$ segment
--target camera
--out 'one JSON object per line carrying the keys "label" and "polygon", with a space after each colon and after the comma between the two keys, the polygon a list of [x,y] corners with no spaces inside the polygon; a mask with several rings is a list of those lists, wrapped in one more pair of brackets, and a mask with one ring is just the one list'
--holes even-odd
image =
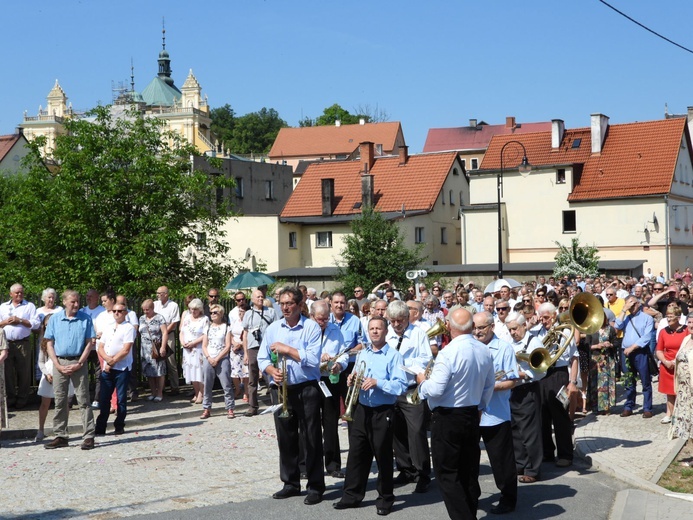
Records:
{"label": "camera", "polygon": [[262,339],[262,334],[260,329],[255,329],[257,330],[252,331],[252,334],[255,339],[258,343],[261,343]]}

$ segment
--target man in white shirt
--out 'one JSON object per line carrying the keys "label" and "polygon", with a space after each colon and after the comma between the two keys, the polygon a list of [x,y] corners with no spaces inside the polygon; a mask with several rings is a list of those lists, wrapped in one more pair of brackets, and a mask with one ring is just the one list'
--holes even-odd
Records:
{"label": "man in white shirt", "polygon": [[[162,316],[166,321],[168,333],[168,346],[175,354],[175,343],[176,331],[180,318],[179,308],[177,303],[169,299],[169,294],[167,286],[162,286],[157,289],[157,296],[158,300],[154,302],[154,311]],[[176,354],[166,357],[167,370],[167,374],[170,386],[170,395],[179,395],[179,379]]]}
{"label": "man in white shirt", "polygon": [[479,437],[480,433],[480,412],[486,409],[492,397],[495,382],[492,356],[488,348],[471,336],[473,325],[471,313],[464,309],[457,309],[446,317],[449,324],[452,340],[438,355],[429,379],[422,373],[417,376],[420,397],[427,400],[432,411],[431,434],[431,447],[434,470],[450,518],[476,518],[480,489],[478,481],[480,457]]}
{"label": "man in white shirt", "polygon": [[101,385],[99,399],[99,405],[100,413],[96,420],[96,435],[105,435],[108,418],[110,411],[110,402],[114,389],[117,395],[117,411],[114,423],[116,436],[124,433],[125,418],[127,413],[127,390],[133,359],[132,349],[136,336],[136,332],[133,326],[126,321],[127,309],[123,304],[116,303],[113,308],[113,313],[115,321],[114,326],[106,328],[97,343],[97,348],[99,355],[103,361],[101,376]]}
{"label": "man in white shirt", "polygon": [[4,330],[9,349],[5,364],[7,403],[9,407],[23,408],[27,404],[30,392],[32,364],[31,349],[29,338],[32,329],[38,328],[40,324],[38,315],[34,304],[24,299],[24,287],[20,284],[13,284],[10,289],[11,300],[0,305],[0,325]]}

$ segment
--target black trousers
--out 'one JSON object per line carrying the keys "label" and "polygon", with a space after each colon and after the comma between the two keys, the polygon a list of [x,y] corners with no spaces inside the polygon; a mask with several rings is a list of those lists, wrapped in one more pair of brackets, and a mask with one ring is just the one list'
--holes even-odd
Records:
{"label": "black trousers", "polygon": [[520,385],[512,389],[510,398],[512,433],[516,467],[516,472],[539,479],[543,455],[542,440],[541,401],[539,386],[539,381]]}
{"label": "black trousers", "polygon": [[476,519],[480,489],[478,481],[480,457],[479,436],[479,413],[477,407],[455,408],[443,409],[439,407],[432,411],[431,434],[431,444],[433,464],[438,484],[451,520],[465,520]]}
{"label": "black trousers", "polygon": [[274,413],[274,417],[280,456],[280,478],[285,484],[300,490],[299,450],[299,437],[305,443],[305,452],[306,470],[308,478],[307,489],[322,494],[325,489],[324,473],[322,467],[323,452],[322,451],[321,418],[322,393],[319,388],[317,381],[311,381],[307,383],[289,386],[287,393],[291,417],[284,419],[279,417],[281,408]]}
{"label": "black trousers", "polygon": [[[557,451],[557,459],[573,460],[572,425],[568,411],[556,397],[556,393],[565,385],[569,383],[568,367],[551,367],[544,378],[538,382],[541,394],[542,424],[542,442],[544,459],[554,460],[554,451]],[[552,426],[556,441],[554,445],[552,433]]]}
{"label": "black trousers", "polygon": [[340,383],[335,384],[331,383],[328,377],[322,377],[321,379],[326,385],[332,395],[331,397],[323,397],[322,418],[323,442],[323,451],[325,468],[328,473],[341,470],[341,454],[338,429],[341,396],[339,391]]}
{"label": "black trousers", "polygon": [[395,425],[394,450],[397,469],[407,475],[411,480],[424,481],[430,480],[431,467],[430,454],[425,419],[424,403],[414,405],[407,403],[406,394],[398,397],[395,406]]}
{"label": "black trousers", "polygon": [[490,463],[494,477],[495,483],[501,494],[500,503],[515,507],[517,500],[517,488],[516,467],[514,454],[512,433],[510,420],[493,426],[484,426],[480,427],[480,431]]}
{"label": "black trousers", "polygon": [[391,509],[394,502],[392,457],[394,424],[393,417],[394,413],[393,406],[386,405],[374,408],[365,406],[358,403],[353,413],[352,429],[349,435],[349,449],[347,461],[347,469],[344,487],[344,493],[341,501],[350,504],[360,503],[364,497],[373,458],[375,458],[378,469],[377,485],[378,497],[376,501],[376,508]]}

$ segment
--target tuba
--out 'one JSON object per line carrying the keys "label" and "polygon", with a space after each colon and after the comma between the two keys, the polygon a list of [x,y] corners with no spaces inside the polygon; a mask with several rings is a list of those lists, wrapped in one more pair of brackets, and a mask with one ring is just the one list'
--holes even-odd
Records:
{"label": "tuba", "polygon": [[362,360],[358,366],[358,370],[353,380],[353,384],[349,388],[345,400],[345,413],[340,418],[350,423],[353,419],[352,415],[357,402],[358,402],[360,389],[364,380],[366,371],[366,362]]}
{"label": "tuba", "polygon": [[[599,330],[604,320],[603,308],[598,299],[592,294],[583,292],[575,296],[571,302],[569,310],[559,315],[557,320],[543,339],[543,348],[536,349],[529,353],[518,352],[515,357],[519,361],[525,361],[534,370],[541,372],[547,371],[561,356],[569,345],[577,332],[584,334],[591,334]],[[568,335],[563,334],[565,330],[571,330]]]}

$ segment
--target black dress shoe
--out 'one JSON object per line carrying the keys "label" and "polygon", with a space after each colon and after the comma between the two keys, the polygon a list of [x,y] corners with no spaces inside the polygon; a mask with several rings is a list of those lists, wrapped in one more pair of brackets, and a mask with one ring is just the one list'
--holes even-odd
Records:
{"label": "black dress shoe", "polygon": [[396,476],[393,480],[393,485],[396,486],[402,486],[407,484],[413,481],[413,479],[403,472],[400,472],[397,477]]}
{"label": "black dress shoe", "polygon": [[337,470],[330,472],[329,475],[334,478],[343,479],[345,478],[345,473],[339,470]]}
{"label": "black dress shoe", "polygon": [[125,431],[122,427],[121,429],[115,429],[114,434],[117,435],[121,435],[125,433]]}
{"label": "black dress shoe", "polygon": [[496,506],[492,507],[489,511],[490,513],[495,514],[506,514],[514,511],[515,507],[501,502]]}
{"label": "black dress shoe", "polygon": [[391,510],[387,508],[377,508],[377,515],[382,516],[386,516],[390,514]]}
{"label": "black dress shoe", "polygon": [[306,472],[301,472],[300,475],[300,479],[305,480],[309,479]]}
{"label": "black dress shoe", "polygon": [[300,490],[291,486],[286,486],[280,490],[272,495],[272,499],[285,499],[291,497],[300,495]]}
{"label": "black dress shoe", "polygon": [[322,496],[320,493],[314,492],[309,492],[307,496],[306,496],[304,500],[304,504],[309,505],[314,505],[319,503],[322,502]]}
{"label": "black dress shoe", "polygon": [[428,478],[420,478],[416,485],[414,492],[417,493],[426,493],[429,487],[430,483],[430,479]]}
{"label": "black dress shoe", "polygon": [[356,508],[359,506],[359,502],[352,502],[352,503],[340,501],[332,504],[332,507],[337,510],[341,510],[345,509]]}

